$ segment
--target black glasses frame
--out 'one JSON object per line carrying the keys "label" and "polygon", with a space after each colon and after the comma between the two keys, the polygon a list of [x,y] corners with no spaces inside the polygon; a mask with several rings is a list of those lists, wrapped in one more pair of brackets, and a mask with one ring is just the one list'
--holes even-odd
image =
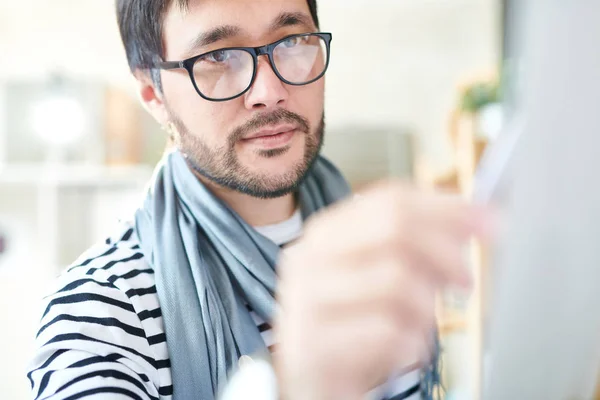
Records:
{"label": "black glasses frame", "polygon": [[[325,33],[319,32],[317,33],[306,33],[290,35],[270,44],[258,47],[233,47],[217,49],[180,61],[174,61],[160,62],[156,64],[159,69],[167,70],[182,69],[186,69],[194,87],[198,94],[206,100],[217,102],[228,101],[241,96],[247,92],[253,85],[257,74],[258,56],[267,56],[273,70],[278,78],[284,83],[295,86],[303,86],[314,82],[322,78],[325,74],[329,66],[332,35],[331,33]],[[217,99],[211,98],[203,94],[199,89],[195,80],[193,71],[195,62],[202,57],[215,52],[228,50],[242,50],[248,52],[252,56],[254,61],[252,77],[248,86],[240,93],[232,97],[221,99]],[[273,52],[276,47],[283,42],[291,38],[304,36],[318,36],[326,43],[327,56],[326,63],[322,73],[315,78],[305,83],[294,83],[287,80],[282,76],[278,70],[273,58]]]}

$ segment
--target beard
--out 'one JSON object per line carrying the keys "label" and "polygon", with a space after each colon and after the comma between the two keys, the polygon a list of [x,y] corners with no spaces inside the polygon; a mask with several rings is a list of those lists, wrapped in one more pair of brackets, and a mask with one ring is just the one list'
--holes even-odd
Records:
{"label": "beard", "polygon": [[[190,168],[202,177],[222,187],[258,198],[269,199],[280,197],[297,191],[319,155],[323,142],[325,123],[325,119],[323,115],[316,129],[312,133],[309,121],[295,113],[281,109],[270,113],[258,114],[245,124],[233,130],[228,136],[226,144],[217,148],[211,148],[199,136],[190,132],[180,118],[170,111],[171,121],[177,129],[176,145],[185,158]],[[235,149],[236,144],[245,136],[264,127],[282,123],[290,123],[297,126],[299,131],[305,137],[304,156],[289,171],[277,176],[257,173],[250,170],[241,163]],[[268,150],[257,150],[257,156],[265,158],[272,158],[280,156],[289,151],[288,147]]]}

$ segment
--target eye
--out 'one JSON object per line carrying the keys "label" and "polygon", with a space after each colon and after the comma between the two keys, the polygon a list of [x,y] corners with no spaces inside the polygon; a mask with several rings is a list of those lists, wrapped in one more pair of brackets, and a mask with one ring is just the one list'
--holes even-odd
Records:
{"label": "eye", "polygon": [[217,50],[207,55],[205,58],[206,61],[218,63],[223,63],[229,60],[231,56],[230,52],[226,50]]}
{"label": "eye", "polygon": [[301,44],[307,41],[307,37],[305,36],[295,36],[293,37],[287,38],[286,40],[282,42],[282,45],[287,48],[291,48]]}

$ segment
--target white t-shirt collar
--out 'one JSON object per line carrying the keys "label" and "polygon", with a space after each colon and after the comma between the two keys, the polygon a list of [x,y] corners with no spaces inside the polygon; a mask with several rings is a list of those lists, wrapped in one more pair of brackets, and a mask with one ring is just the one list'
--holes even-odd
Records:
{"label": "white t-shirt collar", "polygon": [[272,241],[279,246],[282,246],[299,238],[302,234],[303,222],[300,210],[298,208],[291,218],[277,224],[255,227],[255,230]]}

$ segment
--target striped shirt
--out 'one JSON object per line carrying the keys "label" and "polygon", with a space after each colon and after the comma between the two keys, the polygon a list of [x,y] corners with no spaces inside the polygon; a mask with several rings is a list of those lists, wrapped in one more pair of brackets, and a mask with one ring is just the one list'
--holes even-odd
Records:
{"label": "striped shirt", "polygon": [[[173,391],[170,365],[162,316],[156,289],[153,270],[145,260],[131,225],[126,223],[115,234],[88,250],[57,279],[50,295],[44,299],[41,323],[36,338],[36,351],[30,363],[28,375],[35,399],[67,400],[86,399],[171,399]],[[377,394],[378,398],[419,400],[419,391],[419,371],[416,370],[393,381]],[[269,349],[274,345],[271,326],[252,311],[248,309]],[[260,230],[265,236],[274,231],[273,240],[277,243],[277,237],[290,237],[280,230],[293,229],[301,220],[297,213],[292,219],[281,224],[280,229],[273,228]]]}

